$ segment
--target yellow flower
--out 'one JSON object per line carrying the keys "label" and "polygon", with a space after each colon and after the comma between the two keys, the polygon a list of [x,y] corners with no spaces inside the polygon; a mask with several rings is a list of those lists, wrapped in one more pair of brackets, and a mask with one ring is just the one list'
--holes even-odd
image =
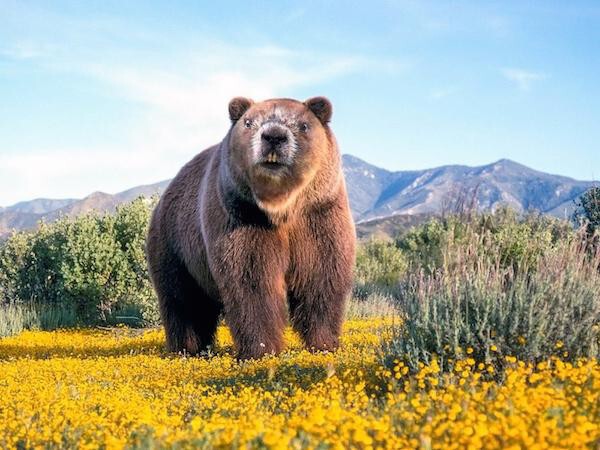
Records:
{"label": "yellow flower", "polygon": [[[120,328],[113,331],[87,330],[28,332],[0,340],[0,448],[47,448],[116,449],[136,447],[177,448],[308,448],[488,448],[594,448],[600,440],[600,362],[596,359],[582,359],[572,363],[557,358],[535,365],[512,356],[503,356],[507,363],[499,383],[486,374],[495,374],[494,366],[468,357],[450,362],[453,371],[441,373],[441,362],[434,358],[429,365],[421,364],[413,374],[398,356],[391,367],[385,366],[380,350],[381,340],[390,336],[391,320],[381,318],[346,322],[339,351],[315,354],[304,350],[298,336],[288,329],[285,334],[287,349],[283,354],[241,363],[234,358],[231,336],[225,327],[218,328],[216,345],[210,357],[175,356],[164,353],[164,334],[156,329],[141,332]],[[485,353],[485,348],[468,347],[465,355]]]}

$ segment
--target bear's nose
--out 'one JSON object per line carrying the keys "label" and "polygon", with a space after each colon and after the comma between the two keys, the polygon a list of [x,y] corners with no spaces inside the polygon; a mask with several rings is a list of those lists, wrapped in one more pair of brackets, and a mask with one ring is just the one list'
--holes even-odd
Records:
{"label": "bear's nose", "polygon": [[272,127],[267,130],[263,131],[261,136],[262,140],[269,144],[272,148],[276,148],[287,142],[288,138],[285,130],[276,127]]}

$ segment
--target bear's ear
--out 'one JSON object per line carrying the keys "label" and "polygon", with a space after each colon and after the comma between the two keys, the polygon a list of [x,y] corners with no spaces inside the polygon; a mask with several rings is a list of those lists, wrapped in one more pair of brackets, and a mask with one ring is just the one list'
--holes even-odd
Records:
{"label": "bear's ear", "polygon": [[230,101],[229,106],[229,117],[234,124],[250,107],[254,103],[251,99],[243,97],[235,97]]}
{"label": "bear's ear", "polygon": [[320,96],[318,97],[314,97],[307,100],[304,103],[315,115],[323,124],[327,124],[331,120],[332,112],[332,105],[330,101],[325,97]]}

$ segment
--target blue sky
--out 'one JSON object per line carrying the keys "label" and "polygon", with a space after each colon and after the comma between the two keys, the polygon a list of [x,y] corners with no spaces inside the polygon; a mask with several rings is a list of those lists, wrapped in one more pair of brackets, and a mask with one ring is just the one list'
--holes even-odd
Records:
{"label": "blue sky", "polygon": [[599,179],[600,167],[600,2],[511,1],[255,2],[131,2],[113,1],[29,2],[0,0],[0,206],[37,197],[81,197],[97,190],[112,192],[172,177],[183,163],[224,136],[228,128],[227,103],[232,96],[245,95],[257,99],[280,96],[300,98],[326,94],[334,104],[333,126],[342,150],[392,170],[420,169],[447,164],[481,165],[506,157],[543,171],[584,179]]}

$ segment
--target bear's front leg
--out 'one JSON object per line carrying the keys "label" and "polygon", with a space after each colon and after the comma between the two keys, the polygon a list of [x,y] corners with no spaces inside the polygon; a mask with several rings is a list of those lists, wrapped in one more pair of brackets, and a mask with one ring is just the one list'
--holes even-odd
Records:
{"label": "bear's front leg", "polygon": [[350,276],[341,274],[334,269],[331,273],[320,272],[299,288],[291,289],[288,294],[292,326],[299,333],[308,349],[318,351],[327,350],[332,351],[338,348],[341,331],[349,290],[347,282]]}
{"label": "bear's front leg", "polygon": [[333,210],[325,210],[313,216],[307,226],[294,236],[290,251],[291,255],[290,270],[288,274],[288,298],[292,325],[302,338],[307,348],[314,350],[334,350],[338,347],[347,299],[352,289],[355,254],[355,242],[354,229],[345,208],[333,208]]}
{"label": "bear's front leg", "polygon": [[213,270],[220,293],[225,313],[225,320],[231,331],[238,357],[242,359],[257,358],[267,354],[280,352],[283,348],[283,333],[287,320],[286,301],[286,292],[284,276],[288,260],[287,243],[272,231],[252,228],[236,230],[218,240],[214,249],[213,260]]}

